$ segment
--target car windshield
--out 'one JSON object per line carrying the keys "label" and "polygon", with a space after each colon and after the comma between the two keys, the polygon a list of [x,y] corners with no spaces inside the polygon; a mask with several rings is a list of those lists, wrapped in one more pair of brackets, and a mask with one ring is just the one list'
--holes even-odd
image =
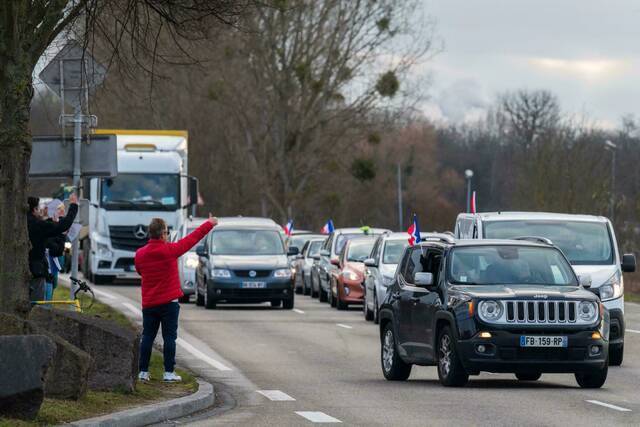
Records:
{"label": "car windshield", "polygon": [[255,230],[247,229],[245,230],[222,230],[211,232],[211,254],[216,255],[279,255],[284,254],[284,247],[279,231],[263,230]]}
{"label": "car windshield", "polygon": [[375,239],[359,239],[351,242],[348,249],[347,257],[347,261],[352,262],[362,262],[370,256],[373,247],[375,243]]}
{"label": "car windshield", "polygon": [[349,233],[339,234],[336,238],[335,250],[335,254],[340,254],[343,250],[346,243],[350,240],[354,238],[361,238],[363,237],[379,235],[381,233],[374,233],[370,231],[368,234],[364,234],[364,232],[354,233]]}
{"label": "car windshield", "polygon": [[307,257],[312,257],[319,254],[319,252],[322,246],[323,242],[323,241],[318,240],[320,241],[314,241],[310,243],[308,248],[307,251]]}
{"label": "car windshield", "polygon": [[604,265],[613,263],[612,241],[606,224],[597,222],[571,221],[493,221],[485,223],[484,228],[485,238],[494,239],[502,239],[526,236],[533,236],[544,237],[551,240],[553,244],[560,248],[573,265]]}
{"label": "car windshield", "polygon": [[100,196],[101,204],[106,210],[177,210],[179,201],[179,176],[175,174],[119,174],[118,176],[101,180]]}
{"label": "car windshield", "polygon": [[571,267],[561,253],[556,248],[518,246],[514,245],[457,247],[452,250],[449,265],[449,274],[452,282],[457,284],[490,285],[496,284],[505,285],[532,284],[539,285],[556,285],[577,286],[577,282]]}
{"label": "car windshield", "polygon": [[398,264],[406,246],[408,246],[408,240],[406,239],[394,241],[395,240],[389,240],[385,242],[384,250],[382,260],[382,264]]}
{"label": "car windshield", "polygon": [[290,237],[288,245],[290,247],[297,247],[300,251],[304,245],[311,237],[311,235],[293,235],[295,236]]}

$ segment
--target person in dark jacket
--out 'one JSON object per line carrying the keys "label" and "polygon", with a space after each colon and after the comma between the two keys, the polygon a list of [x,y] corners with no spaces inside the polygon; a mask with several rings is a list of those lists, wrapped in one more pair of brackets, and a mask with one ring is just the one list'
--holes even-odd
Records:
{"label": "person in dark jacket", "polygon": [[[46,242],[46,252],[50,276],[45,283],[45,300],[49,301],[53,299],[53,293],[57,286],[57,282],[59,273],[62,269],[60,258],[64,255],[65,244],[67,240],[66,234],[64,233],[49,238]],[[47,217],[47,221],[51,223],[57,223],[65,214],[65,208],[63,202],[58,199],[54,199],[46,205]]]}
{"label": "person in dark jacket", "polygon": [[39,198],[33,197],[28,198],[29,211],[27,215],[27,222],[29,239],[31,243],[31,248],[29,252],[29,267],[31,275],[31,279],[29,285],[29,295],[31,301],[39,301],[44,299],[45,281],[49,273],[48,262],[46,258],[46,243],[49,238],[59,235],[67,231],[72,225],[78,211],[77,197],[74,192],[69,198],[70,204],[68,214],[56,223],[43,220],[39,211]]}

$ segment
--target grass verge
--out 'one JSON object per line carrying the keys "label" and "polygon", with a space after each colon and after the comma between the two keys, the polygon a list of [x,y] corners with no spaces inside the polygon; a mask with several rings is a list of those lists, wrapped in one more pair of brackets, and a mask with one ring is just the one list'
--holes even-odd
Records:
{"label": "grass verge", "polygon": [[[196,392],[198,387],[195,377],[191,373],[177,368],[176,372],[183,377],[182,383],[173,383],[169,384],[162,382],[162,375],[164,371],[162,357],[159,353],[153,352],[150,367],[151,382],[145,383],[137,383],[135,391],[131,392],[118,391],[108,392],[89,391],[85,397],[77,401],[45,398],[37,418],[33,421],[23,421],[0,417],[0,427],[26,427],[46,425],[57,425],[76,420],[98,416],[152,403],[184,396]],[[86,315],[95,316],[114,321],[125,327],[136,328],[123,314],[106,305],[96,301],[91,309],[84,311]],[[66,299],[70,296],[68,289],[59,286],[54,295],[54,299]]]}
{"label": "grass verge", "polygon": [[629,302],[640,303],[640,294],[631,292],[625,292],[624,296],[624,300],[627,302]]}

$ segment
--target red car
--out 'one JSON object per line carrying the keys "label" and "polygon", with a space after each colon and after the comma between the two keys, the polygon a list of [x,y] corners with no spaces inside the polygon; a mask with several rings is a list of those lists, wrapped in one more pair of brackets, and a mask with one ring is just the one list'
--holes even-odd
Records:
{"label": "red car", "polygon": [[364,260],[370,257],[377,236],[366,236],[352,239],[347,242],[338,259],[338,269],[333,272],[331,282],[331,291],[328,296],[331,306],[335,307],[339,310],[346,310],[349,304],[362,304],[364,301],[364,275],[365,271]]}

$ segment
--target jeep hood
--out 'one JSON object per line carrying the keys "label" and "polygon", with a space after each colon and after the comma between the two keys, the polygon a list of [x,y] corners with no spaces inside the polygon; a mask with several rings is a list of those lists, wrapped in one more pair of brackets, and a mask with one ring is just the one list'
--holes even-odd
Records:
{"label": "jeep hood", "polygon": [[538,299],[542,300],[567,299],[580,299],[597,300],[597,297],[591,292],[580,287],[572,286],[552,286],[530,285],[453,285],[451,289],[468,295],[475,298],[516,299]]}

